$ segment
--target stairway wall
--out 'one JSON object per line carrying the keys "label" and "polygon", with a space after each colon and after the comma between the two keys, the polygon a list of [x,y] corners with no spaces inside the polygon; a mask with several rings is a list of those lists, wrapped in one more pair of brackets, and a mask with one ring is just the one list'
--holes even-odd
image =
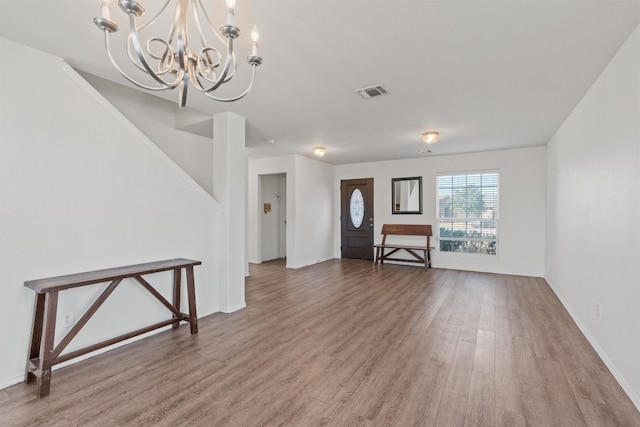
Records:
{"label": "stairway wall", "polygon": [[[23,281],[72,273],[179,257],[201,260],[203,264],[195,269],[198,315],[202,316],[219,311],[218,248],[215,243],[219,234],[220,204],[158,148],[61,59],[0,38],[0,55],[13,60],[0,63],[0,255],[0,388],[19,382],[23,376],[32,319],[34,293],[23,286]],[[122,283],[70,346],[70,350],[168,318],[168,312],[134,281]],[[72,312],[77,320],[106,284],[60,292],[58,325],[64,313]],[[166,296],[170,295],[170,274],[159,273],[148,278]],[[184,334],[189,331],[181,328],[177,333]]]}

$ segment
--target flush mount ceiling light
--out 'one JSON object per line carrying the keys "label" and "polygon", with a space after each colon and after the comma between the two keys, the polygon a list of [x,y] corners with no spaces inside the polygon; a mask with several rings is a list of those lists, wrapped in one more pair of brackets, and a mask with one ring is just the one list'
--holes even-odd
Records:
{"label": "flush mount ceiling light", "polygon": [[326,152],[326,148],[324,147],[314,147],[313,151],[315,156],[322,157],[324,156]]}
{"label": "flush mount ceiling light", "polygon": [[429,132],[424,132],[422,135],[423,141],[428,144],[432,144],[436,142],[439,138],[439,132],[435,131],[427,131]]}
{"label": "flush mount ceiling light", "polygon": [[[121,10],[128,15],[129,31],[125,48],[128,57],[135,67],[152,78],[155,82],[154,87],[144,84],[129,76],[112,57],[109,34],[119,31],[119,27],[111,18],[109,0],[102,0],[101,16],[94,18],[94,22],[104,33],[107,54],[113,66],[130,82],[146,90],[158,91],[178,88],[180,108],[185,106],[189,84],[212,99],[223,102],[231,102],[243,98],[252,88],[255,79],[256,67],[262,63],[262,58],[257,55],[258,30],[254,25],[251,35],[252,43],[251,55],[245,59],[252,68],[252,76],[248,88],[238,96],[227,98],[216,97],[212,94],[223,84],[229,82],[235,73],[237,64],[233,46],[234,40],[240,36],[240,29],[234,25],[235,0],[226,0],[228,10],[225,24],[217,32],[203,5],[202,0],[166,0],[158,12],[147,22],[139,24],[137,19],[145,13],[144,7],[136,1],[119,0],[118,4]],[[153,25],[168,8],[171,3],[173,18],[165,40],[149,33]],[[198,29],[195,38],[199,43],[188,40],[189,28]],[[217,48],[209,42],[217,38]]]}

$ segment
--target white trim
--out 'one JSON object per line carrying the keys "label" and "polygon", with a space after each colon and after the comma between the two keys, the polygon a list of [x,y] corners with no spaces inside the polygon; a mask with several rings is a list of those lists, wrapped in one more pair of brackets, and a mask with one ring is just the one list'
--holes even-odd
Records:
{"label": "white trim", "polygon": [[[72,365],[123,346],[149,337],[164,331],[171,329],[170,325],[128,339],[111,345],[74,358],[53,366],[51,371],[55,371],[61,368]],[[0,385],[0,390],[14,385],[24,381],[24,376],[19,377],[19,378],[6,381]],[[36,389],[34,385],[33,392],[35,393]]]}
{"label": "white trim", "polygon": [[[115,349],[125,345],[139,341],[152,336],[161,332],[170,330],[173,326],[169,325],[168,326],[139,335],[97,350],[56,365],[52,367],[52,371],[71,365]],[[24,381],[24,376],[20,376],[20,377],[8,380],[0,383],[0,390],[20,383]],[[220,312],[221,311],[212,311],[198,316],[198,321],[212,314]],[[188,325],[188,322],[184,323],[181,323],[180,326]],[[187,327],[182,330],[187,332]]]}
{"label": "white trim", "polygon": [[[7,380],[1,383],[0,384],[0,390],[7,388],[20,383],[24,381],[24,374],[23,376],[16,378]],[[35,390],[34,388],[34,392],[35,394]]]}
{"label": "white trim", "polygon": [[307,266],[312,264],[304,264],[300,265],[286,264],[286,268],[293,269],[299,269]]}
{"label": "white trim", "polygon": [[440,176],[458,176],[467,175],[480,174],[495,173],[499,174],[500,172],[499,168],[491,168],[489,169],[475,169],[464,171],[458,171],[460,170],[452,171],[444,171],[436,172],[436,178]]}
{"label": "white trim", "polygon": [[242,302],[242,303],[235,306],[234,306],[223,308],[220,310],[222,313],[229,314],[242,309],[246,307],[246,302]]}
{"label": "white trim", "polygon": [[[496,250],[496,254],[476,253],[459,252],[447,251],[442,251],[437,247],[431,250],[432,254],[434,253],[438,253],[438,256],[455,258],[460,257],[467,257],[471,258],[488,259],[485,257],[492,257],[489,259],[500,258],[498,249]],[[510,273],[495,273],[498,274],[512,274]],[[521,273],[516,275],[522,275]]]}
{"label": "white trim", "polygon": [[[52,367],[52,371],[71,365],[126,345],[145,339],[161,332],[170,330],[173,326],[169,325],[131,338],[94,351],[59,364]],[[11,379],[0,383],[0,390],[20,383],[24,381],[24,375],[17,378]],[[198,316],[198,320],[213,314],[221,311],[211,311]],[[181,323],[180,326],[187,325],[189,323]]]}
{"label": "white trim", "polygon": [[581,322],[578,316],[577,317],[559,292],[557,292],[555,287],[549,279],[546,276],[545,279],[551,289],[558,298],[573,320],[580,330],[619,384],[635,406],[640,412],[640,396],[635,395],[632,387],[627,383],[622,375],[618,371],[614,363],[609,358],[606,353],[598,343],[596,339],[590,334],[588,330]]}
{"label": "white trim", "polygon": [[[500,205],[500,173],[499,169],[488,169],[484,170],[449,172],[436,172],[435,187],[436,200],[435,201],[436,231],[434,238],[437,244],[436,250],[441,253],[458,254],[462,254],[466,252],[446,251],[440,250],[440,242],[445,241],[456,242],[454,241],[471,242],[484,242],[488,243],[495,242],[495,253],[469,253],[475,255],[497,257],[499,254],[499,232],[500,214],[501,210]],[[440,197],[439,177],[450,177],[476,175],[484,175],[486,174],[493,174],[497,175],[497,184],[496,205],[498,214],[498,218],[486,218],[478,217],[474,218],[464,217],[465,218],[454,217],[450,218],[446,217],[440,217]],[[491,221],[495,222],[495,238],[486,237],[467,237],[441,236],[442,223],[455,222],[462,222],[467,223],[477,221],[481,222],[486,221]]]}

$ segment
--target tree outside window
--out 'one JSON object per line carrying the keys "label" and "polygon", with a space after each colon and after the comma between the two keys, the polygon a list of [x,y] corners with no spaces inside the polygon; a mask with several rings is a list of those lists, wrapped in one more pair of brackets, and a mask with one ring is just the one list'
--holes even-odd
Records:
{"label": "tree outside window", "polygon": [[468,174],[450,175],[442,175],[437,177],[437,211],[439,235],[439,250],[447,252],[453,252],[495,255],[497,250],[498,200],[498,185],[499,177],[498,172],[481,172]]}

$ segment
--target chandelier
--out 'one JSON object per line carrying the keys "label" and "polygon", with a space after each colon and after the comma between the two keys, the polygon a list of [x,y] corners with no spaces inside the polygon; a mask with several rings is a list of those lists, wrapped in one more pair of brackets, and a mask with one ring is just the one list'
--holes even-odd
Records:
{"label": "chandelier", "polygon": [[[119,30],[118,25],[111,20],[109,4],[109,0],[102,0],[101,16],[94,18],[94,24],[104,32],[106,52],[112,64],[127,80],[146,90],[157,91],[178,88],[179,105],[182,109],[186,104],[187,90],[190,85],[214,100],[228,102],[239,100],[249,93],[255,80],[256,69],[263,61],[257,54],[258,31],[255,25],[251,33],[252,44],[251,55],[246,58],[253,71],[248,88],[238,96],[227,98],[216,97],[213,92],[233,78],[237,67],[236,56],[234,52],[234,40],[240,36],[240,29],[234,25],[235,0],[225,0],[228,10],[225,24],[216,31],[203,5],[201,0],[166,0],[155,16],[145,23],[139,24],[137,19],[145,13],[144,7],[136,1],[118,0],[118,6],[129,16],[129,33],[126,43],[127,56],[136,68],[151,77],[154,82],[153,86],[142,83],[131,77],[119,66],[112,55],[109,35]],[[174,4],[174,15],[167,38],[150,37],[143,44],[140,37],[142,32],[153,25],[168,8],[170,4]],[[189,25],[195,25],[198,42],[195,49],[189,38]],[[219,49],[209,44],[213,34],[218,40]],[[227,50],[223,60],[222,50]]]}

